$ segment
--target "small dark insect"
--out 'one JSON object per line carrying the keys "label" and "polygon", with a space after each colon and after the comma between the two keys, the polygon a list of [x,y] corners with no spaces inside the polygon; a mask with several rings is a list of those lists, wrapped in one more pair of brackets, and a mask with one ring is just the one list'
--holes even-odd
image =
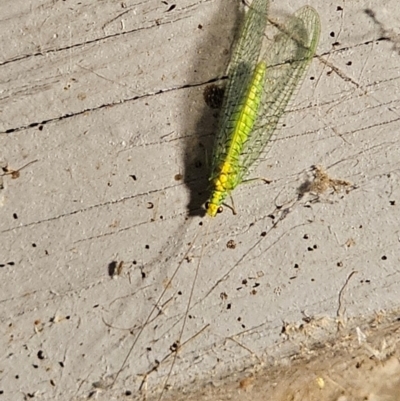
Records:
{"label": "small dark insect", "polygon": [[114,277],[116,275],[120,275],[122,272],[124,263],[125,262],[121,261],[118,263],[117,261],[113,261],[109,263],[108,268],[108,273],[110,277]]}
{"label": "small dark insect", "polygon": [[203,96],[206,104],[211,108],[214,109],[219,109],[222,105],[223,98],[224,94],[224,88],[220,86],[213,84],[207,86],[206,87],[203,92]]}
{"label": "small dark insect", "polygon": [[234,240],[229,240],[227,243],[226,247],[230,249],[234,249],[236,248],[236,244]]}

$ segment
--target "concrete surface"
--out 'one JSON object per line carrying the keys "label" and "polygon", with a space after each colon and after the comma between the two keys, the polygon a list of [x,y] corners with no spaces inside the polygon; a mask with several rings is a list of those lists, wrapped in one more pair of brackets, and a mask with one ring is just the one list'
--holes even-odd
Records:
{"label": "concrete surface", "polygon": [[[216,125],[216,111],[206,107],[202,93],[209,83],[222,83],[237,23],[244,8],[235,0],[126,1],[4,1],[0,3],[0,157],[2,171],[0,197],[0,315],[1,321],[0,400],[112,400],[161,397],[196,389],[221,388],[227,380],[236,384],[230,399],[241,395],[262,368],[274,377],[272,389],[290,389],[290,380],[278,385],[285,372],[308,379],[311,368],[293,362],[309,356],[324,375],[314,373],[319,395],[334,381],[344,391],[318,399],[353,400],[345,392],[351,376],[334,376],[331,367],[347,363],[349,344],[370,363],[372,358],[398,378],[400,214],[399,99],[400,80],[399,29],[400,8],[397,1],[308,1],[321,14],[322,32],[318,53],[298,94],[291,105],[266,160],[254,172],[273,181],[268,185],[258,180],[239,187],[234,193],[237,216],[227,210],[210,223],[200,215],[201,206],[207,197],[208,160]],[[276,18],[307,3],[284,1],[271,4],[271,17]],[[321,344],[335,344],[335,356],[322,351]],[[268,399],[287,399],[285,394],[269,393]],[[187,307],[196,271],[197,275],[188,314]],[[116,375],[131,350],[122,371]]]}

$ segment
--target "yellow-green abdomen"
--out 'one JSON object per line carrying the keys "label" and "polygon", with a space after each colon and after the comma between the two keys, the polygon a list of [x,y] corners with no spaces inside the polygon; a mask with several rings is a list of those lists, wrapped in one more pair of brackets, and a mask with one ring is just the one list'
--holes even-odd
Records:
{"label": "yellow-green abdomen", "polygon": [[226,197],[240,182],[243,175],[241,173],[240,158],[245,143],[251,134],[255,121],[257,117],[265,80],[266,65],[264,61],[257,64],[252,77],[249,82],[248,88],[241,99],[236,99],[237,105],[228,120],[228,127],[220,127],[220,129],[229,129],[231,132],[222,152],[220,158],[216,163],[210,179],[212,182],[213,187],[210,199],[207,205],[207,214],[213,217],[216,215]]}

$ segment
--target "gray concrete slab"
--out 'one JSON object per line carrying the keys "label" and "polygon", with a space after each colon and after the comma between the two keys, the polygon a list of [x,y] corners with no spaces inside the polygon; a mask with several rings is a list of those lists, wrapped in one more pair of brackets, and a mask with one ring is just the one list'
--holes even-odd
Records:
{"label": "gray concrete slab", "polygon": [[[223,83],[235,31],[243,11],[237,0],[115,2],[41,1],[33,2],[4,2],[0,4],[0,157],[2,172],[0,191],[0,317],[1,321],[0,400],[86,400],[115,400],[157,397],[179,399],[174,391],[185,395],[191,389],[207,389],[210,399],[257,398],[241,380],[266,368],[271,399],[287,399],[288,393],[274,393],[290,368],[314,383],[314,376],[300,373],[324,369],[314,390],[322,392],[333,379],[344,388],[355,388],[342,364],[351,355],[369,360],[372,353],[384,369],[376,374],[382,384],[398,376],[399,240],[399,140],[400,116],[398,95],[400,82],[398,33],[399,5],[395,0],[378,5],[370,1],[308,2],[319,12],[322,22],[321,41],[305,81],[282,122],[266,160],[262,161],[253,175],[272,179],[269,185],[259,180],[238,187],[233,194],[238,215],[227,210],[211,222],[199,215],[207,195],[207,176],[217,112],[206,106],[202,92],[211,82]],[[292,1],[271,4],[271,17],[277,18],[306,4]],[[315,357],[312,367],[293,363],[300,358]],[[325,351],[314,351],[319,343],[337,351],[334,358]],[[362,390],[368,396],[380,386]],[[290,391],[290,380],[281,385]],[[336,373],[327,373],[335,365]]]}

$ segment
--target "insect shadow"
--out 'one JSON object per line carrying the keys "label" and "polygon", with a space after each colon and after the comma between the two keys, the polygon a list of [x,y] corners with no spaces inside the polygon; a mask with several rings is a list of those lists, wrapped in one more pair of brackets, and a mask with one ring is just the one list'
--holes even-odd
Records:
{"label": "insect shadow", "polygon": [[216,102],[208,98],[210,90],[213,92],[215,88],[223,92],[223,88],[211,84],[204,89],[204,97],[207,104],[204,105],[202,114],[196,125],[195,136],[186,146],[185,159],[185,183],[189,189],[190,197],[187,207],[189,216],[205,216],[205,210],[204,205],[208,199],[210,194],[210,179],[213,147],[215,135],[218,128],[218,121],[219,109],[209,108],[209,102]]}
{"label": "insect shadow", "polygon": [[[199,80],[199,72],[208,70],[212,62],[216,61],[219,67],[215,71],[217,76],[207,81],[189,94],[189,99],[185,99],[184,111],[195,104],[201,111],[193,132],[189,133],[185,137],[184,170],[184,182],[189,191],[189,198],[187,209],[189,216],[205,216],[205,210],[204,206],[210,195],[211,188],[209,179],[211,172],[214,142],[218,128],[218,118],[222,103],[223,93],[226,82],[226,73],[232,42],[232,37],[235,36],[244,16],[243,11],[238,6],[234,15],[230,12],[232,18],[226,19],[226,9],[222,6],[214,15],[213,20],[208,23],[206,28],[199,24],[199,28],[207,31],[195,54],[199,56],[190,64],[196,66],[195,73],[189,73],[189,82],[195,82]],[[220,39],[226,37],[226,41]],[[189,111],[185,115],[190,115]]]}

